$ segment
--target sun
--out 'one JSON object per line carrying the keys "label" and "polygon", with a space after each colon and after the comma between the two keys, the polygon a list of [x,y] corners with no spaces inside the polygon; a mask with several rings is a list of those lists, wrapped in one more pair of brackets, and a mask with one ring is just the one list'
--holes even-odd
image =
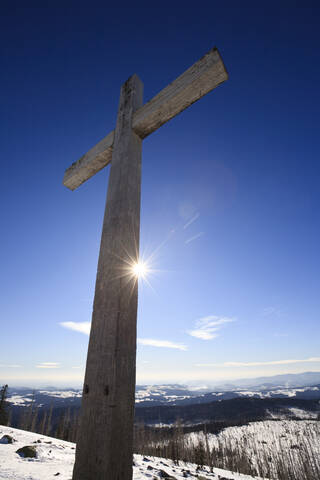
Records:
{"label": "sun", "polygon": [[148,271],[148,269],[145,263],[141,262],[136,262],[132,267],[133,275],[139,278],[140,277],[145,278],[146,275]]}

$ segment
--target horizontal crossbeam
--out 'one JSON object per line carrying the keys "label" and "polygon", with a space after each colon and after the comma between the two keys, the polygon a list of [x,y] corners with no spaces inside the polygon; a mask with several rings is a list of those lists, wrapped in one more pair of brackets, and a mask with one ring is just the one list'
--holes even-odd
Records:
{"label": "horizontal crossbeam", "polygon": [[[229,78],[218,49],[214,47],[204,56],[158,94],[134,113],[132,127],[136,134],[143,139],[205,95]],[[63,180],[63,184],[70,189],[74,190],[83,183],[111,162],[114,136],[114,131],[112,131],[77,161],[70,166],[66,171]]]}

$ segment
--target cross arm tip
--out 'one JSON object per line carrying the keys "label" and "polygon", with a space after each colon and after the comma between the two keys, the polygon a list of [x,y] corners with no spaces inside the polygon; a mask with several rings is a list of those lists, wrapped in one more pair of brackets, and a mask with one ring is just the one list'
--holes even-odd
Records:
{"label": "cross arm tip", "polygon": [[63,185],[73,191],[83,183],[111,162],[114,136],[114,131],[112,131],[85,154],[80,159],[73,163],[70,167],[66,169],[63,180]]}
{"label": "cross arm tip", "polygon": [[213,52],[217,52],[220,61],[224,69],[226,78],[225,79],[225,80],[229,79],[229,73],[227,69],[223,59],[219,50],[216,46],[214,46],[211,51]]}

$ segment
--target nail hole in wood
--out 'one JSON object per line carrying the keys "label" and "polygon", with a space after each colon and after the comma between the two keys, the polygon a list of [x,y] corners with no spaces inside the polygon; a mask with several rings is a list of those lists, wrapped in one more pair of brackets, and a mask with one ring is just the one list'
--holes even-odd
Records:
{"label": "nail hole in wood", "polygon": [[84,393],[87,394],[89,393],[89,386],[86,384],[84,387]]}
{"label": "nail hole in wood", "polygon": [[104,394],[107,396],[109,393],[109,386],[108,385],[104,387]]}

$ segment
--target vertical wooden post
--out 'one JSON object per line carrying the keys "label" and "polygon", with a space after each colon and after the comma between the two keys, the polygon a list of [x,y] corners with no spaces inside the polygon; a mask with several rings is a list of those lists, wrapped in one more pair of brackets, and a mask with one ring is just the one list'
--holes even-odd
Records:
{"label": "vertical wooden post", "polygon": [[137,290],[137,279],[130,272],[130,263],[138,262],[140,218],[141,162],[142,140],[132,131],[132,118],[134,111],[142,106],[143,85],[138,76],[134,75],[122,86],[118,112],[107,198],[102,234],[95,291],[92,321],[82,402],[80,425],[78,435],[73,480],[132,480],[133,432],[135,389]]}

